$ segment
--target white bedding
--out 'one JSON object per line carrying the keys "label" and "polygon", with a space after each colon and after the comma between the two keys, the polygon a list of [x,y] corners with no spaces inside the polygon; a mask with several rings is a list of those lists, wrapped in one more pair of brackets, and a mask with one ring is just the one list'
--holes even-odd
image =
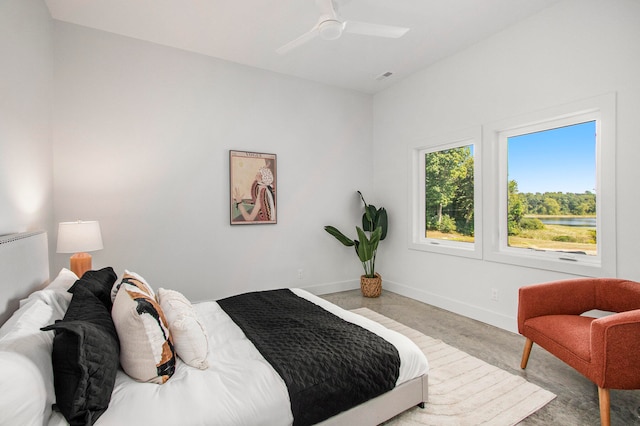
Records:
{"label": "white bedding", "polygon": [[[176,371],[169,381],[163,385],[136,382],[120,370],[117,377],[109,408],[96,422],[96,426],[137,424],[160,425],[289,425],[293,422],[286,386],[280,377],[216,302],[210,301],[193,304],[209,335],[209,369],[201,370],[188,366],[178,358]],[[397,347],[400,354],[401,364],[397,385],[428,372],[427,361],[420,349],[407,338],[359,315],[344,310],[303,290],[293,289],[296,294],[347,320],[357,324],[381,336]],[[48,421],[49,425],[68,425],[60,413],[54,412]]]}

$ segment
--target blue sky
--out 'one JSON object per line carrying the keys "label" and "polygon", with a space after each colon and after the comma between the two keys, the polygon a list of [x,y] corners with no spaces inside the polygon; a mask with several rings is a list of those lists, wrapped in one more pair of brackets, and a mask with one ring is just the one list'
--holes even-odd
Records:
{"label": "blue sky", "polygon": [[554,192],[564,192],[583,193],[587,191],[595,192],[595,149],[595,121],[575,125],[508,138],[508,180],[517,180],[519,193]]}

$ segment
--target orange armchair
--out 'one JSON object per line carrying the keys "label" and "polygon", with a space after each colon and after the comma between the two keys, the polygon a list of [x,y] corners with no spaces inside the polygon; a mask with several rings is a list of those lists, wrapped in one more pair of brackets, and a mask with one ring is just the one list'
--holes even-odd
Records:
{"label": "orange armchair", "polygon": [[[607,278],[581,278],[527,286],[519,288],[518,330],[526,339],[520,368],[525,369],[534,342],[579,372],[598,386],[601,425],[610,426],[610,402],[609,389],[640,389],[640,283],[626,280]],[[594,309],[616,313],[598,319],[580,314]]]}

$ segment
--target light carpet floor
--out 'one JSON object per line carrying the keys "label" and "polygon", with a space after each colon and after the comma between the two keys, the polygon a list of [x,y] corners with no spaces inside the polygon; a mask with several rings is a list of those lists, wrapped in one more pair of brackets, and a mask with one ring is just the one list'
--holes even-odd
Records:
{"label": "light carpet floor", "polygon": [[432,425],[436,426],[459,425],[490,425],[500,426],[515,425],[554,399],[556,395],[533,384],[520,377],[493,366],[464,352],[366,308],[360,308],[352,311],[407,336],[423,350],[429,362],[428,399],[425,409],[415,407],[389,420],[385,425]]}

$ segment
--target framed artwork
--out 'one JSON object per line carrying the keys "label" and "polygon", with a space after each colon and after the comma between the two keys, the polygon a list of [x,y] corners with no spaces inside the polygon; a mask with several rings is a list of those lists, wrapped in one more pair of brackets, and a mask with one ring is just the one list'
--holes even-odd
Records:
{"label": "framed artwork", "polygon": [[230,225],[269,224],[277,224],[277,171],[276,154],[271,154],[229,150],[230,187]]}

